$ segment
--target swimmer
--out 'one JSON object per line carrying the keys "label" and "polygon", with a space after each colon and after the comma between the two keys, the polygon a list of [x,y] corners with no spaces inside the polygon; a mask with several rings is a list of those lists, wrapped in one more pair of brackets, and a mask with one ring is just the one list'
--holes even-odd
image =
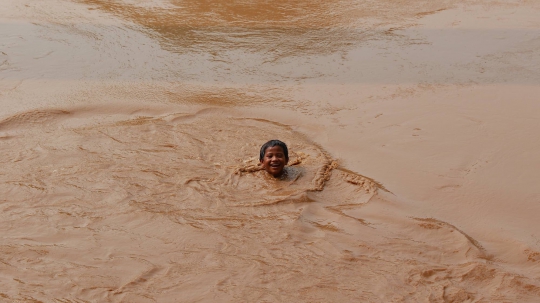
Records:
{"label": "swimmer", "polygon": [[260,164],[264,170],[276,178],[282,176],[285,172],[284,168],[287,164],[289,160],[288,154],[288,150],[287,145],[283,142],[279,140],[270,140],[264,144],[261,148],[260,153]]}

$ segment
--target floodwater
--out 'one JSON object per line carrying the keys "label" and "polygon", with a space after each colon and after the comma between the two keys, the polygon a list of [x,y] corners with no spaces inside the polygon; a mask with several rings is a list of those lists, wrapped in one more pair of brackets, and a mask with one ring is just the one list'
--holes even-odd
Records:
{"label": "floodwater", "polygon": [[[539,124],[540,116],[540,5],[533,1],[370,1],[348,0],[312,1],[74,0],[4,1],[0,10],[0,149],[2,154],[0,176],[0,286],[0,302],[538,302],[540,298],[540,189]],[[275,180],[257,167],[259,147],[269,139],[279,139],[289,144],[290,160],[286,176]]]}

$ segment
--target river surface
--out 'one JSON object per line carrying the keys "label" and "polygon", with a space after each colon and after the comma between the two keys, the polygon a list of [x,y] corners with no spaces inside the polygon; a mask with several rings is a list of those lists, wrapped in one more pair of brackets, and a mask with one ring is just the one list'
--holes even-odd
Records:
{"label": "river surface", "polygon": [[[534,1],[313,0],[309,1],[79,0],[5,0],[0,7],[0,162],[0,302],[540,302],[540,156],[540,18],[540,4]],[[257,167],[259,146],[272,138],[287,142],[291,156],[286,176],[275,180]]]}

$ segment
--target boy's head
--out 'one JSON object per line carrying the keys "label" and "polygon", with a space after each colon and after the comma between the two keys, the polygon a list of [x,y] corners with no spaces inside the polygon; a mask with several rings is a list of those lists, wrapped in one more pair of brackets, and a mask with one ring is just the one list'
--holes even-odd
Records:
{"label": "boy's head", "polygon": [[288,154],[288,150],[287,146],[284,142],[277,140],[270,140],[264,144],[261,148],[260,153],[260,162],[264,170],[265,170],[276,178],[282,175],[284,170],[285,165],[287,164],[289,159]]}

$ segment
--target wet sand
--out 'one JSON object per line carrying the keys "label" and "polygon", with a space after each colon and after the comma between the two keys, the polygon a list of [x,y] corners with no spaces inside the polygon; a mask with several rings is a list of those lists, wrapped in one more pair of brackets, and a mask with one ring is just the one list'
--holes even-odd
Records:
{"label": "wet sand", "polygon": [[[0,302],[533,302],[540,298],[540,225],[536,217],[540,207],[538,147],[540,79],[540,5],[532,1],[315,1],[233,2],[176,1],[24,0],[7,2],[0,10],[0,97],[3,107],[0,117],[0,147],[2,151],[0,243]],[[292,164],[287,178],[274,181],[256,167],[259,145],[276,137],[290,144]]]}

